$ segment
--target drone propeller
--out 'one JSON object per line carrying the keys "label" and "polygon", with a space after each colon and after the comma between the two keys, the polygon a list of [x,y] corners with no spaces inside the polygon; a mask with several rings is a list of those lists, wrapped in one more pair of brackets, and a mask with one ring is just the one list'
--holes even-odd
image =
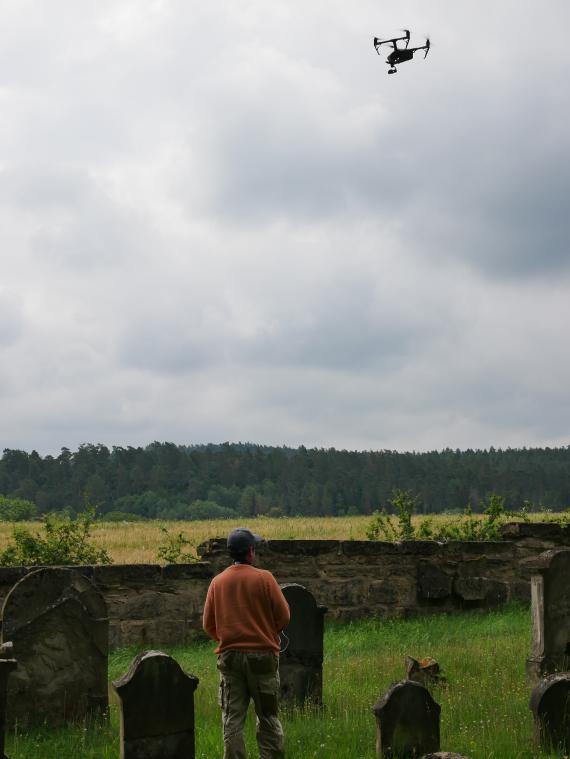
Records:
{"label": "drone propeller", "polygon": [[429,37],[427,38],[426,39],[425,52],[424,59],[427,58],[431,45]]}
{"label": "drone propeller", "polygon": [[406,41],[405,43],[405,47],[407,48],[409,44],[410,40],[410,30],[406,29],[401,29],[405,34]]}

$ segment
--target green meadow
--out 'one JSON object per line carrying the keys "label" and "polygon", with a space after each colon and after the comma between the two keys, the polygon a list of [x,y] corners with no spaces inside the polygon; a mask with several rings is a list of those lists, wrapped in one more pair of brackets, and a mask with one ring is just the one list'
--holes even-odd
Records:
{"label": "green meadow", "polygon": [[[441,706],[441,749],[462,753],[474,759],[530,759],[546,756],[534,748],[532,740],[532,718],[528,706],[529,690],[525,680],[525,662],[530,648],[530,624],[528,608],[510,607],[502,611],[399,620],[373,619],[346,624],[329,623],[326,630],[324,676],[324,709],[309,708],[282,713],[287,743],[287,756],[291,759],[313,759],[317,757],[340,759],[375,759],[375,722],[370,708],[389,685],[403,677],[405,655],[437,658],[448,681],[433,688],[432,693]],[[32,732],[10,731],[7,740],[7,757],[18,759],[119,759],[118,709],[113,702],[109,724],[103,727],[82,725],[63,730],[38,729]],[[196,756],[200,759],[222,759],[221,725],[217,701],[217,677],[212,645],[204,642],[192,646],[165,649],[179,661],[184,669],[201,679],[196,695]],[[136,649],[123,649],[112,653],[110,660],[110,679],[118,678],[125,672]],[[250,757],[257,758],[253,718],[250,714],[247,726],[247,743]]]}

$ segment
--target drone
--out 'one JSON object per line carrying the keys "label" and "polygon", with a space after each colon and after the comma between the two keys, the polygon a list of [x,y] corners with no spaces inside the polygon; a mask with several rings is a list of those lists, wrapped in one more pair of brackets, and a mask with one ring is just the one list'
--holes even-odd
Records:
{"label": "drone", "polygon": [[[392,44],[393,50],[387,57],[386,62],[390,67],[387,73],[392,74],[397,73],[396,64],[400,64],[412,59],[415,53],[419,50],[425,50],[424,60],[426,58],[430,48],[430,41],[427,37],[425,45],[417,47],[409,48],[410,36],[410,30],[403,29],[404,36],[385,40],[374,37],[374,47],[378,55],[380,55],[379,46],[386,44]],[[405,40],[405,47],[398,47],[397,43]]]}

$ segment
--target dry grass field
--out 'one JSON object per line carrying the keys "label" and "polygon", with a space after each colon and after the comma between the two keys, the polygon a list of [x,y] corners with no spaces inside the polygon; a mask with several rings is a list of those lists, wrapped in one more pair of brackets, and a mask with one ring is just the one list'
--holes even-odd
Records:
{"label": "dry grass field", "polygon": [[[92,529],[93,542],[105,549],[114,563],[158,563],[157,551],[165,536],[160,528],[166,528],[171,535],[182,533],[195,547],[209,538],[226,536],[230,530],[237,526],[247,526],[267,539],[313,539],[366,540],[366,527],[370,522],[371,516],[271,518],[260,516],[252,519],[188,521],[95,522]],[[11,538],[14,523],[0,522],[0,552]],[[22,522],[18,525],[36,531],[42,531],[41,522]],[[532,514],[533,521],[545,521],[545,514]],[[457,519],[457,517],[441,515],[432,517],[437,520]],[[422,516],[416,516],[414,522],[421,520]]]}

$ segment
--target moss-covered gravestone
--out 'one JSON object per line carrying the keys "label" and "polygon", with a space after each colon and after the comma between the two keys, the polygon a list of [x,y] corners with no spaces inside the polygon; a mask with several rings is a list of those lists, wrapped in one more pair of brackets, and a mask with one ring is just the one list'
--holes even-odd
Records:
{"label": "moss-covered gravestone", "polygon": [[174,659],[161,651],[147,651],[135,657],[127,673],[121,679],[112,682],[120,701],[121,712],[120,725],[121,759],[195,759],[194,693],[198,685],[198,679],[185,673]]}
{"label": "moss-covered gravestone", "polygon": [[7,721],[12,725],[16,720],[19,725],[34,723],[56,726],[72,720],[80,720],[108,713],[108,615],[104,599],[88,579],[74,570],[61,568],[45,568],[30,573],[15,584],[6,597],[2,611],[2,641],[13,643],[13,649],[18,665],[8,684]]}
{"label": "moss-covered gravestone", "polygon": [[302,585],[292,583],[283,585],[281,588],[290,608],[291,616],[290,623],[284,632],[282,650],[280,657],[281,698],[284,702],[301,706],[307,701],[318,705],[322,705],[322,682],[324,623],[324,615],[328,609],[318,605],[313,595]]}
{"label": "moss-covered gravestone", "polygon": [[398,759],[417,758],[430,753],[438,752],[440,748],[440,713],[441,709],[424,686],[409,680],[393,684],[373,707],[377,728],[377,739],[376,746],[377,756],[386,759],[390,757],[398,757]]}

